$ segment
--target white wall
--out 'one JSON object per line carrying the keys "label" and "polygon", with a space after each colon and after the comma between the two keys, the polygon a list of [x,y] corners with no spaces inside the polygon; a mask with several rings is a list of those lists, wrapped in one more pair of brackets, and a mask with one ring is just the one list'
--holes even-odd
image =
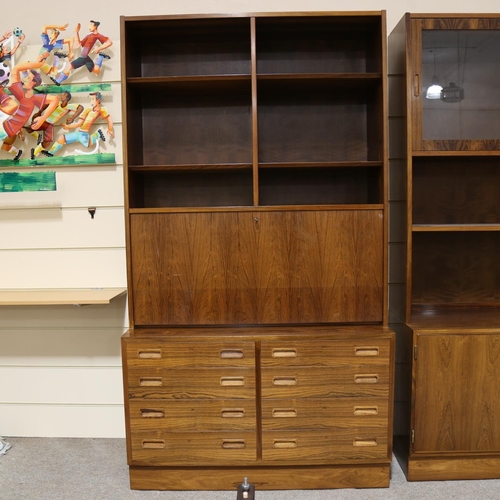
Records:
{"label": "white wall", "polygon": [[[117,156],[117,165],[57,168],[58,191],[54,193],[0,193],[0,288],[103,287],[126,286],[123,214],[119,47],[119,15],[302,11],[344,11],[347,7],[352,10],[387,10],[388,34],[405,12],[495,12],[499,5],[491,0],[477,0],[472,7],[449,0],[442,0],[437,4],[432,0],[392,1],[360,0],[353,3],[319,0],[193,0],[186,2],[111,0],[94,5],[86,12],[82,9],[54,9],[46,15],[35,0],[24,0],[22,10],[11,7],[2,11],[0,33],[18,26],[22,27],[27,37],[24,44],[34,51],[38,44],[42,24],[70,24],[69,31],[78,22],[82,23],[82,34],[86,32],[88,21],[93,18],[101,22],[100,31],[115,41],[111,51],[114,57],[108,63],[101,79],[114,85],[108,103],[116,125],[116,140],[107,145]],[[122,297],[105,306],[22,306],[0,308],[0,436],[23,436],[124,437],[123,401],[121,378],[120,337],[127,327],[126,298]],[[91,206],[97,207],[95,219],[91,220],[86,209]],[[82,68],[78,78],[90,81]]]}

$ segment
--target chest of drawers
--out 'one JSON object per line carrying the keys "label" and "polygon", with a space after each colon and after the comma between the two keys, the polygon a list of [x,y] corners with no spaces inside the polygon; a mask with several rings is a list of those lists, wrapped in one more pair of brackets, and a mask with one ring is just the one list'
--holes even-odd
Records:
{"label": "chest of drawers", "polygon": [[[135,469],[140,477],[154,469],[183,476],[192,467],[203,468],[205,472],[204,485],[215,489],[227,486],[227,480],[219,477],[233,470],[231,481],[237,486],[244,474],[264,488],[271,483],[270,472],[289,473],[293,485],[293,467],[310,467],[310,472],[325,474],[324,487],[334,486],[340,480],[332,476],[333,469],[344,481],[366,481],[362,475],[353,480],[352,471],[361,464],[370,466],[383,476],[390,463],[391,443],[393,333],[381,327],[300,328],[177,329],[161,334],[155,331],[128,332],[123,338],[124,370],[129,460],[132,482]],[[156,473],[154,489],[161,489],[163,475]],[[172,475],[167,487],[172,490]]]}

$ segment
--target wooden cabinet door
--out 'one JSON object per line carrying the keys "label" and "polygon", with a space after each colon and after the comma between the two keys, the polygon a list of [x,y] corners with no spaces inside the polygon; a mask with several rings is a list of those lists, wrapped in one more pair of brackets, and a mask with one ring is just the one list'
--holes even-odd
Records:
{"label": "wooden cabinet door", "polygon": [[416,334],[417,358],[414,362],[414,378],[415,390],[413,423],[414,435],[413,451],[417,453],[480,452],[500,452],[500,335],[488,334],[466,334]]}
{"label": "wooden cabinet door", "polygon": [[383,318],[383,210],[369,210],[293,211],[262,211],[138,214],[131,215],[131,258],[134,319],[136,325],[198,325],[381,322]]}

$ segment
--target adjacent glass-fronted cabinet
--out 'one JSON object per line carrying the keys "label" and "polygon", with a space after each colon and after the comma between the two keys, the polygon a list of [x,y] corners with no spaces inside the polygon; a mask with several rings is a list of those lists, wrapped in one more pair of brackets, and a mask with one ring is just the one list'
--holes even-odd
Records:
{"label": "adjacent glass-fronted cabinet", "polygon": [[500,48],[500,19],[470,18],[419,18],[411,20],[412,54],[411,64],[413,73],[412,90],[412,148],[416,151],[487,151],[500,149],[500,88],[498,84],[500,77],[500,66],[497,61]]}
{"label": "adjacent glass-fronted cabinet", "polygon": [[394,90],[398,85],[405,102],[399,115],[406,128],[406,144],[392,144],[392,150],[404,151],[402,157],[391,159],[391,180],[403,179],[399,203],[394,203],[392,216],[402,220],[398,234],[391,234],[391,240],[400,240],[399,251],[391,252],[392,266],[400,269],[404,301],[390,293],[391,316],[403,348],[398,365],[407,384],[398,391],[405,395],[398,428],[405,431],[397,453],[410,480],[500,478],[500,444],[495,426],[499,401],[497,382],[500,369],[500,169],[500,16],[484,15],[406,14],[389,37],[389,56],[393,70]]}

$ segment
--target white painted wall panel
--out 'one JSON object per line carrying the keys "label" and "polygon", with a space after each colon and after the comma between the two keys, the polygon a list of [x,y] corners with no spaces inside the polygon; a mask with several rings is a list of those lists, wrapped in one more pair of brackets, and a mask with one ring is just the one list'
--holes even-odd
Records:
{"label": "white painted wall panel", "polygon": [[123,404],[122,376],[121,367],[77,367],[73,366],[65,367],[24,367],[9,366],[0,368],[0,401],[8,403],[23,403],[38,404],[42,403],[61,404]]}
{"label": "white painted wall panel", "polygon": [[115,208],[97,208],[93,220],[90,215],[87,208],[67,209],[6,210],[0,210],[0,222],[2,229],[2,248],[7,249],[37,249],[118,247],[125,248],[124,212],[122,207]]}
{"label": "white painted wall panel", "polygon": [[0,261],[2,265],[0,269],[0,279],[1,287],[9,289],[16,288],[89,288],[122,287],[126,286],[126,265],[125,248],[101,248],[99,249],[68,249],[6,250],[0,251]]}
{"label": "white painted wall panel", "polygon": [[61,367],[67,366],[76,367],[121,367],[121,360],[120,337],[125,332],[125,328],[70,328],[60,329],[42,328],[40,329],[10,329],[0,330],[0,369],[11,366],[24,367],[44,366]]}
{"label": "white painted wall panel", "polygon": [[125,438],[125,430],[124,411],[122,405],[54,405],[8,404],[0,403],[0,427],[4,436],[34,437],[69,437],[92,438]]}

